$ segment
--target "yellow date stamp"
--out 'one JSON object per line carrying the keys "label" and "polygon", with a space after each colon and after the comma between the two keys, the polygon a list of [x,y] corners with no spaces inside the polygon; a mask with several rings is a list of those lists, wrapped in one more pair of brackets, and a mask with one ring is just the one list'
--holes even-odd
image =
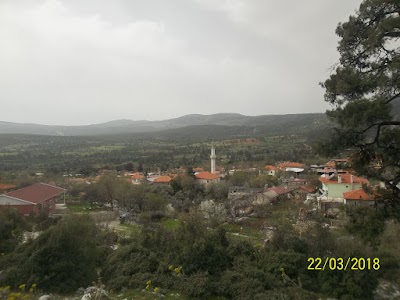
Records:
{"label": "yellow date stamp", "polygon": [[374,270],[376,271],[380,269],[380,258],[366,258],[350,257],[346,258],[336,257],[323,257],[325,258],[317,257],[311,257],[307,259],[308,264],[307,269],[308,270],[318,271],[331,270],[331,271],[338,270],[340,271],[345,270],[361,271],[366,270]]}

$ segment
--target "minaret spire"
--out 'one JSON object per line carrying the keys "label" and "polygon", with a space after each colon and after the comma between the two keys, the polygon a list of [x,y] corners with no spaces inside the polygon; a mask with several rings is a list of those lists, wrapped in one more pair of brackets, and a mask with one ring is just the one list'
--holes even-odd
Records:
{"label": "minaret spire", "polygon": [[212,143],[211,149],[211,153],[210,157],[211,161],[211,173],[214,174],[215,174],[216,168],[216,159],[215,148],[213,144]]}

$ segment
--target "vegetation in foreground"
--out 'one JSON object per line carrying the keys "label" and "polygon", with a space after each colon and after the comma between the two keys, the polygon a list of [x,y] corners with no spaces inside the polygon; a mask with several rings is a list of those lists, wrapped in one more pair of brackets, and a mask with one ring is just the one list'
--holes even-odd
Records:
{"label": "vegetation in foreground", "polygon": [[[335,235],[316,220],[300,235],[288,221],[281,219],[270,242],[264,245],[256,237],[248,239],[238,239],[226,233],[224,225],[211,229],[202,215],[194,212],[181,215],[173,226],[168,222],[149,222],[122,235],[117,234],[111,229],[100,229],[88,214],[69,214],[43,231],[37,238],[21,244],[20,233],[31,221],[8,210],[1,211],[2,216],[0,223],[2,231],[0,246],[4,254],[0,260],[1,277],[0,285],[16,290],[23,282],[27,287],[37,283],[37,289],[44,293],[73,294],[78,288],[88,286],[100,279],[114,298],[119,295],[140,294],[154,296],[153,291],[168,295],[176,291],[188,299],[218,297],[229,299],[316,299],[323,297],[334,297],[338,299],[372,299],[379,279],[398,280],[398,249],[400,242],[394,235],[399,225],[391,222],[382,236],[382,241],[393,239],[391,245],[368,247],[356,236],[345,234]],[[347,271],[307,271],[309,257],[380,257],[380,270]],[[123,223],[122,227],[131,228]]]}
{"label": "vegetation in foreground", "polygon": [[[166,194],[150,192],[136,191],[135,198],[142,201],[133,203],[141,212],[140,231],[127,227],[129,234],[121,237],[111,231],[99,229],[87,214],[73,214],[60,220],[24,218],[9,210],[1,211],[0,226],[0,250],[3,254],[0,259],[2,293],[14,290],[11,299],[28,296],[17,291],[35,285],[44,292],[67,294],[100,278],[107,288],[117,295],[148,295],[152,298],[176,289],[188,297],[202,298],[219,297],[232,299],[315,299],[330,297],[341,299],[372,299],[380,278],[399,282],[399,256],[398,223],[386,220],[393,217],[399,219],[399,123],[389,106],[399,99],[399,52],[393,43],[398,39],[399,1],[365,0],[356,15],[338,27],[337,32],[341,39],[339,49],[341,56],[340,64],[334,73],[323,85],[326,89],[326,99],[337,107],[328,114],[337,122],[332,150],[345,149],[351,153],[355,170],[360,174],[383,181],[391,194],[378,191],[384,206],[349,211],[346,232],[326,229],[317,219],[300,234],[293,227],[290,218],[282,216],[269,243],[260,244],[255,233],[247,228],[243,230],[250,239],[232,238],[224,230],[237,230],[233,224],[211,224],[190,208],[200,191],[187,195],[181,185],[175,185],[174,197],[179,191],[184,197],[175,197],[175,206],[181,214],[176,222],[165,220],[158,210],[165,202]],[[89,161],[82,172],[90,173],[94,165],[108,160],[116,167],[126,163],[131,155],[120,151],[127,145],[115,145],[110,148],[98,145],[68,152],[63,151],[43,153],[34,148],[39,145],[33,144],[33,152],[23,151],[16,154],[13,148],[3,149],[1,155],[7,163],[5,170],[25,168],[24,161],[33,160],[35,168],[49,168],[43,161],[61,161],[53,171],[62,172],[74,169],[84,161]],[[181,155],[176,156],[176,145],[168,145],[169,150],[154,149],[150,151],[136,149],[134,164],[144,163],[169,168],[184,160],[187,164],[196,164],[202,160],[194,144],[189,152],[186,145],[180,145]],[[338,257],[379,258],[379,270],[357,271],[353,270],[317,271],[308,270],[310,257]],[[256,160],[266,154],[256,155],[245,149],[226,153],[225,161]],[[33,225],[39,226],[41,233],[37,238],[24,241],[22,233]],[[110,193],[93,190],[87,193],[88,200],[101,196],[108,202],[113,199]],[[118,152],[121,156],[104,154],[109,150]],[[75,158],[73,164],[68,156]]]}

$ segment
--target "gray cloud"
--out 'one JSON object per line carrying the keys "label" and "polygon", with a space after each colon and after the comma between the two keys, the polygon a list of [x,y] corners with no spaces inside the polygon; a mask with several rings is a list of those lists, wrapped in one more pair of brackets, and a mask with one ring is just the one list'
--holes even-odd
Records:
{"label": "gray cloud", "polygon": [[322,112],[328,107],[323,100],[323,91],[317,84],[329,75],[328,68],[339,59],[336,51],[337,39],[334,32],[337,23],[346,20],[360,4],[360,0],[295,1],[227,0],[222,1],[206,0],[143,1],[69,0],[16,1],[6,0],[0,2],[0,98],[3,104],[0,113],[0,120],[49,124],[87,124],[123,118],[152,120],[169,118],[191,113],[235,112],[250,115],[307,112]]}

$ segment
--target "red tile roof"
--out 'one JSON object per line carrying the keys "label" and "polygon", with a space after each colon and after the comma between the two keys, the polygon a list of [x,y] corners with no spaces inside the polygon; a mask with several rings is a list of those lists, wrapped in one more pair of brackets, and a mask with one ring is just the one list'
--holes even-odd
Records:
{"label": "red tile roof", "polygon": [[367,200],[365,201],[371,200],[371,201],[375,199],[373,195],[368,195],[363,189],[359,189],[357,190],[351,191],[343,193],[343,197],[348,200]]}
{"label": "red tile roof", "polygon": [[303,168],[305,167],[304,164],[303,164],[296,162],[283,162],[285,163],[281,163],[276,166],[279,168]]}
{"label": "red tile roof", "polygon": [[136,179],[141,180],[145,178],[145,176],[139,173],[134,173],[130,175],[131,180],[132,179]]}
{"label": "red tile roof", "polygon": [[65,192],[66,190],[58,187],[43,183],[37,183],[30,186],[26,187],[7,193],[6,195],[17,198],[23,200],[35,203],[40,203],[53,198]]}
{"label": "red tile roof", "polygon": [[309,184],[311,185],[304,185],[300,186],[300,188],[310,193],[314,193],[315,192],[317,188],[313,185]]}
{"label": "red tile roof", "polygon": [[168,183],[173,179],[169,176],[161,176],[157,178],[152,182],[157,183]]}
{"label": "red tile roof", "polygon": [[369,184],[369,183],[368,179],[363,178],[353,175],[346,173],[348,174],[335,175],[335,176],[331,178],[325,177],[321,177],[320,176],[319,181],[326,184],[338,184],[338,176],[342,177],[341,178],[341,183],[344,184],[351,184],[351,176],[353,179],[353,183],[364,184]]}
{"label": "red tile roof", "polygon": [[215,174],[213,174],[209,172],[201,172],[195,175],[196,180],[197,179],[212,180],[220,178],[221,177]]}
{"label": "red tile roof", "polygon": [[277,170],[277,167],[276,167],[272,165],[266,165],[264,168],[264,169],[269,171],[272,170]]}
{"label": "red tile roof", "polygon": [[205,170],[203,168],[197,167],[198,168],[193,168],[193,171],[196,172],[202,172]]}
{"label": "red tile roof", "polygon": [[277,193],[278,195],[282,195],[290,192],[294,190],[293,189],[289,189],[283,186],[278,186],[276,187],[272,187],[267,189],[267,191],[273,191]]}

